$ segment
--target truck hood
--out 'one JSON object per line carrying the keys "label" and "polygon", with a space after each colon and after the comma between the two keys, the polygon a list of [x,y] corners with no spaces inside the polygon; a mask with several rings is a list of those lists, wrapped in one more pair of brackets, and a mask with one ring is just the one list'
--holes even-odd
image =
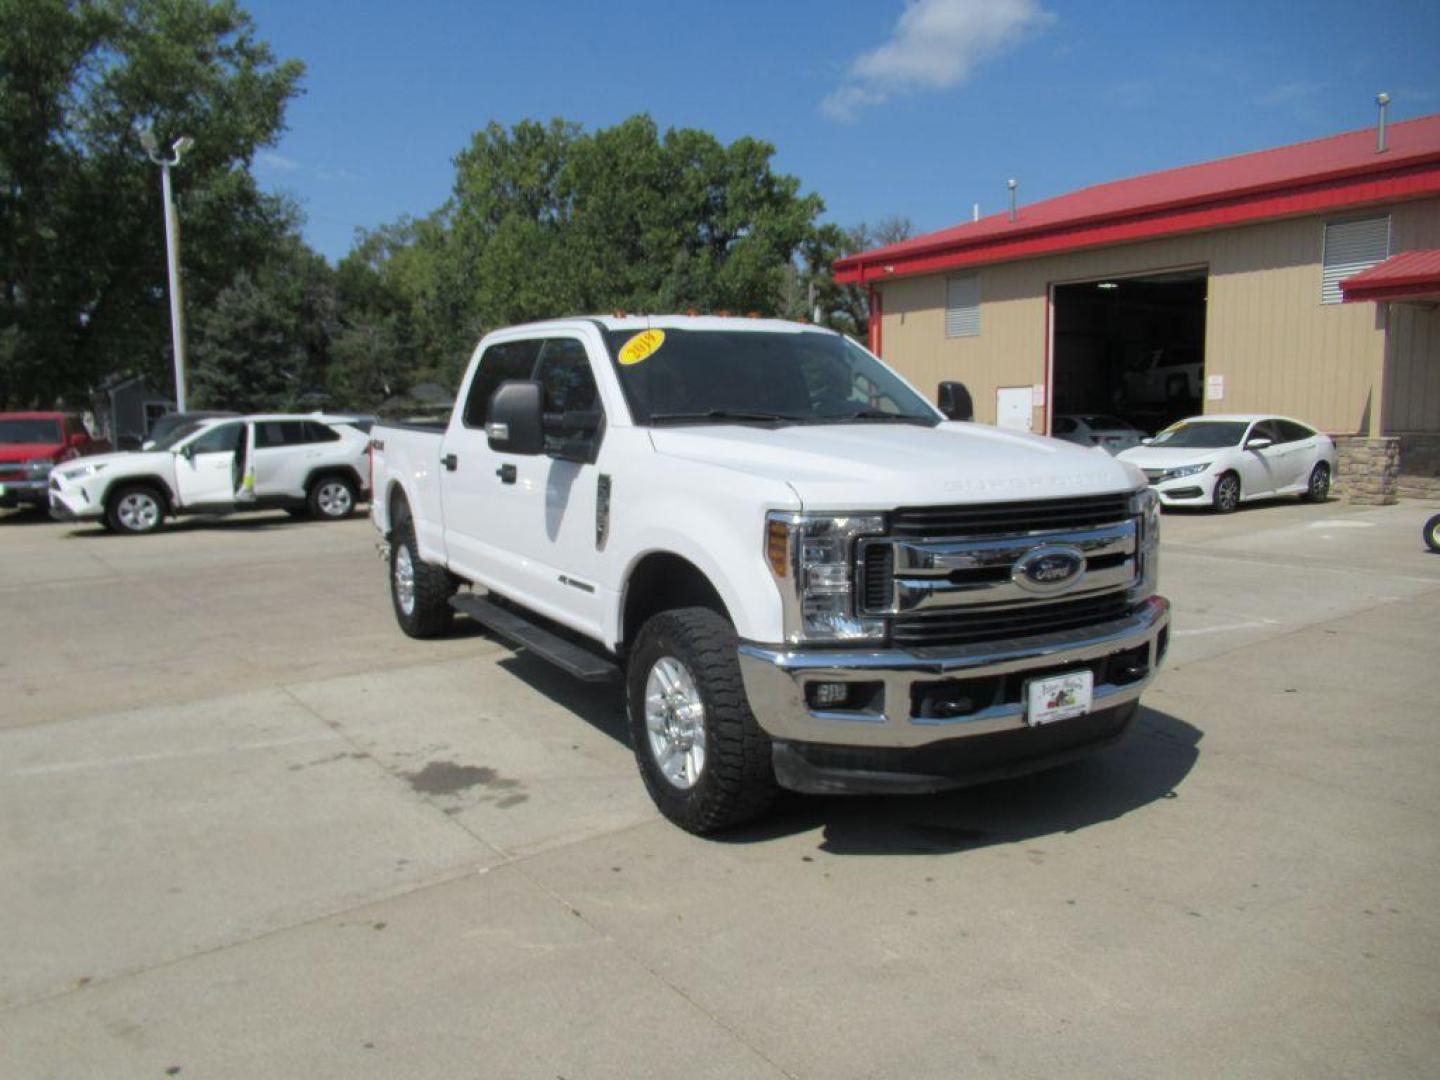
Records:
{"label": "truck hood", "polygon": [[789,484],[806,509],[863,510],[965,502],[1014,501],[1109,493],[1144,486],[1143,474],[1099,450],[980,424],[947,422],[932,428],[906,424],[875,423],[789,426],[772,429],[741,425],[650,429],[656,452]]}
{"label": "truck hood", "polygon": [[56,458],[65,450],[64,443],[10,443],[0,445],[0,464],[22,463],[33,459]]}

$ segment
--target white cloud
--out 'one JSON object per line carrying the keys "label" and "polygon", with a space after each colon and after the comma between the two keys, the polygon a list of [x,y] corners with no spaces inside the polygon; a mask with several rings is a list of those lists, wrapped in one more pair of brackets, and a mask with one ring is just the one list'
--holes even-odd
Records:
{"label": "white cloud", "polygon": [[882,105],[897,93],[950,88],[967,80],[979,64],[1053,22],[1054,16],[1041,8],[1038,0],[909,0],[888,41],[858,57],[851,65],[844,81],[821,102],[821,111],[834,120],[852,120],[861,108]]}
{"label": "white cloud", "polygon": [[1308,100],[1323,89],[1323,84],[1306,81],[1293,81],[1275,86],[1257,99],[1259,104],[1267,106],[1279,106],[1300,103]]}
{"label": "white cloud", "polygon": [[270,170],[289,172],[298,170],[301,166],[297,161],[270,151],[261,151],[257,156],[259,165]]}

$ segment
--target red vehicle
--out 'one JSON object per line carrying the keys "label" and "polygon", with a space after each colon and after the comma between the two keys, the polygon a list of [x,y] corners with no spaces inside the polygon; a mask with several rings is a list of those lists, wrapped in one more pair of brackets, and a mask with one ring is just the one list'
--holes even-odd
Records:
{"label": "red vehicle", "polygon": [[48,481],[51,468],[60,463],[85,455],[105,451],[109,446],[89,436],[79,414],[56,411],[0,412],[0,507],[11,508],[23,502],[40,506],[48,505]]}

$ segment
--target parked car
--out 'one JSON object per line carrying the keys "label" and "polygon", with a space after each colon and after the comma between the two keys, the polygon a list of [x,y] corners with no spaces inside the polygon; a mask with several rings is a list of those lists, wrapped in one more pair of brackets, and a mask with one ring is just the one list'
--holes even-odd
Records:
{"label": "parked car", "polygon": [[91,437],[79,414],[58,411],[0,412],[0,507],[11,508],[23,503],[39,506],[46,506],[49,475],[54,465],[108,450],[108,445]]}
{"label": "parked car", "polygon": [[1294,494],[1311,501],[1325,501],[1338,463],[1334,441],[1312,427],[1290,418],[1267,415],[1204,415],[1176,422],[1139,447],[1122,452],[1118,458],[1141,469],[1165,506],[1210,506],[1221,512],[1232,512],[1242,501]]}
{"label": "parked car", "polygon": [[1100,446],[1112,455],[1140,444],[1146,433],[1141,429],[1117,417],[1099,414],[1057,415],[1052,419],[1051,436],[1083,446]]}
{"label": "parked car", "polygon": [[557,320],[492,332],[478,344],[447,425],[378,424],[371,430],[375,487],[370,514],[389,548],[389,587],[398,626],[413,638],[444,634],[456,609],[581,680],[623,679],[632,747],[643,782],[662,814],[685,829],[706,834],[762,815],[780,786],[804,792],[934,791],[1047,767],[1121,738],[1166,650],[1170,605],[1156,593],[1159,504],[1137,470],[1111,458],[1035,436],[962,421],[969,396],[949,387],[946,416],[873,355],[834,331],[773,320],[659,316]]}
{"label": "parked car", "polygon": [[51,512],[62,518],[100,520],[115,532],[146,533],[157,529],[168,514],[223,514],[248,510],[282,508],[327,519],[348,517],[368,488],[368,436],[347,424],[330,424],[305,416],[260,415],[194,421],[174,430],[150,450],[99,456],[54,471],[50,479]]}
{"label": "parked car", "polygon": [[212,410],[168,413],[158,418],[151,427],[141,446],[121,446],[120,449],[138,449],[149,450],[162,441],[174,430],[200,420],[225,417],[235,417],[241,414],[234,411]]}

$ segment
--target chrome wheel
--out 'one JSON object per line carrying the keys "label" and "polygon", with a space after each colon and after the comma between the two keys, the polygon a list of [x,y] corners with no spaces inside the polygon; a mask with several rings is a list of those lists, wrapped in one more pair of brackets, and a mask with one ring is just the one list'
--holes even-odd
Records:
{"label": "chrome wheel", "polygon": [[1309,483],[1308,490],[1309,497],[1312,501],[1321,502],[1327,498],[1330,486],[1330,478],[1329,469],[1323,465],[1317,465],[1312,472]]}
{"label": "chrome wheel", "polygon": [[402,612],[408,616],[413,614],[415,609],[415,580],[414,565],[408,545],[402,544],[397,548],[394,562],[393,579],[396,601]]}
{"label": "chrome wheel", "polygon": [[1219,479],[1216,486],[1214,498],[1215,507],[1218,511],[1227,513],[1236,509],[1240,500],[1240,482],[1236,476],[1228,474]]}
{"label": "chrome wheel", "polygon": [[134,532],[146,532],[152,530],[158,525],[161,515],[159,500],[153,495],[144,491],[132,491],[123,495],[117,507],[116,514],[121,524],[126,530]]}
{"label": "chrome wheel", "polygon": [[647,677],[645,693],[645,719],[650,751],[664,778],[677,789],[688,790],[698,782],[705,766],[705,707],[690,671],[676,657],[662,656],[652,666]]}
{"label": "chrome wheel", "polygon": [[354,502],[353,496],[348,485],[338,480],[327,480],[322,482],[316,493],[316,504],[323,515],[327,517],[343,517],[350,513]]}

